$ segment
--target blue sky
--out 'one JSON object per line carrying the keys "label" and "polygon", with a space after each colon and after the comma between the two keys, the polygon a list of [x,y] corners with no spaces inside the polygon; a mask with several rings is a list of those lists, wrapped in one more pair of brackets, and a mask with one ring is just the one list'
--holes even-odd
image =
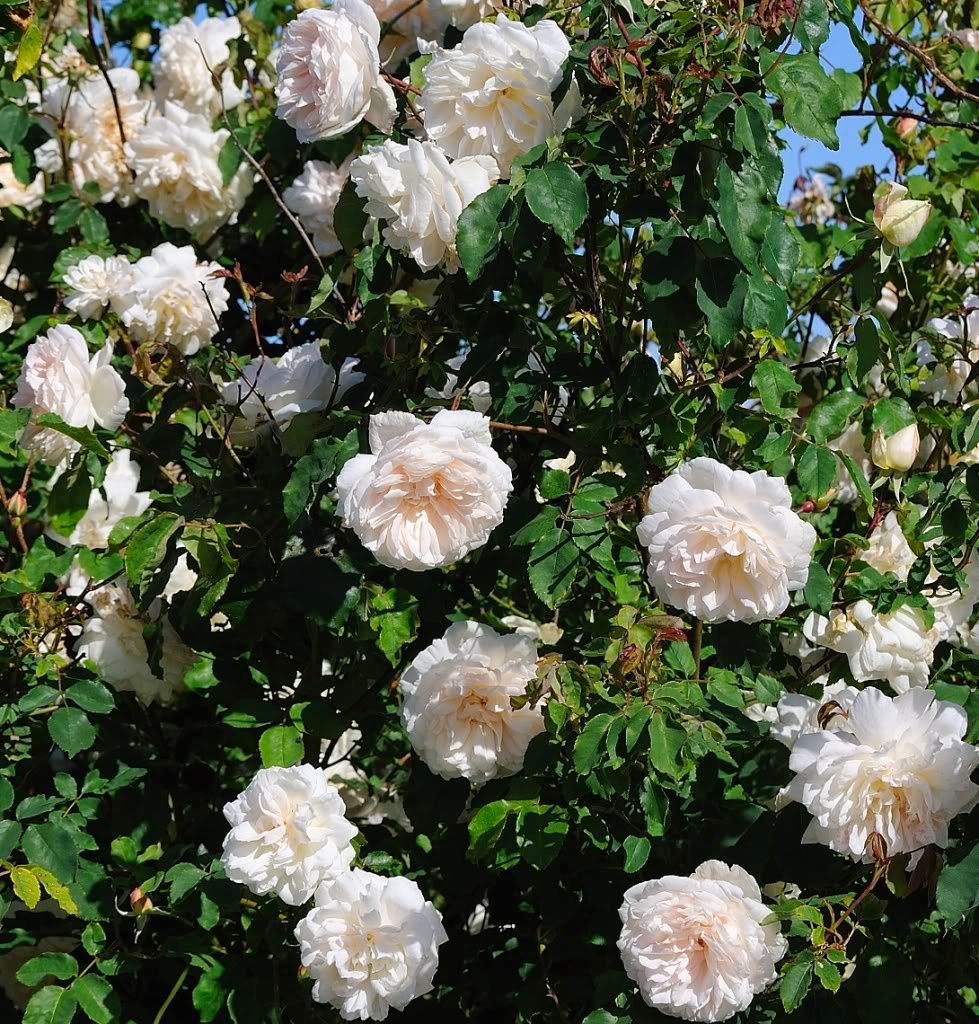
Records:
{"label": "blue sky", "polygon": [[[879,130],[874,126],[865,145],[859,137],[859,131],[874,120],[870,118],[848,117],[840,119],[837,129],[841,143],[839,151],[833,151],[816,141],[804,138],[787,128],[781,135],[790,143],[783,153],[785,171],[781,193],[783,202],[789,195],[795,177],[803,170],[834,162],[847,174],[860,166],[871,164],[881,172],[892,159],[890,152],[884,147]],[[829,38],[819,52],[824,64],[829,70],[838,68],[848,71],[856,71],[861,67],[862,59],[852,43],[847,29],[842,24],[833,24]]]}

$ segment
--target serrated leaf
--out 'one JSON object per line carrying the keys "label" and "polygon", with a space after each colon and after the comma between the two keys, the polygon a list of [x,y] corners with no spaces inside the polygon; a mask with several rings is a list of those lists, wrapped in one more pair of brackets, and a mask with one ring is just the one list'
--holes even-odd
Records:
{"label": "serrated leaf", "polygon": [[810,962],[792,964],[783,975],[779,987],[779,993],[784,1009],[790,1013],[799,1007],[807,994],[811,984],[813,967]]}
{"label": "serrated leaf", "polygon": [[969,913],[979,905],[979,844],[976,844],[965,857],[953,865],[946,865],[939,876],[936,891],[936,906],[939,913],[950,925],[955,926]]}
{"label": "serrated leaf", "polygon": [[88,974],[74,981],[70,990],[77,1000],[79,1006],[90,1020],[96,1024],[112,1024],[119,1019],[119,1001],[109,981],[96,974]]}
{"label": "serrated leaf", "polygon": [[804,590],[804,595],[807,605],[821,615],[828,615],[832,607],[832,601],[834,588],[833,581],[823,566],[817,562],[813,561],[810,566],[808,575]]}
{"label": "serrated leaf", "polygon": [[561,529],[553,529],[540,538],[531,550],[528,561],[528,574],[531,585],[537,597],[550,608],[555,608],[571,589],[576,574],[579,558],[579,551],[568,532]]}
{"label": "serrated leaf", "polygon": [[18,47],[15,66],[12,77],[15,82],[34,68],[40,57],[43,45],[43,36],[36,18],[32,18],[22,36]]}
{"label": "serrated leaf", "polygon": [[65,953],[51,952],[45,952],[33,957],[20,967],[16,974],[17,980],[27,987],[37,987],[46,978],[50,977],[60,980],[68,980],[77,976],[79,968],[78,964],[74,957]]}
{"label": "serrated leaf", "polygon": [[574,745],[573,760],[576,771],[580,774],[588,774],[595,766],[601,758],[602,741],[613,720],[613,715],[602,713],[591,718],[577,738]]}
{"label": "serrated leaf", "polygon": [[44,824],[29,826],[24,833],[21,846],[32,865],[39,865],[52,873],[58,881],[67,884],[73,880],[78,858],[77,850],[68,829],[52,821]]}
{"label": "serrated leaf", "polygon": [[511,190],[509,185],[497,184],[475,198],[463,211],[459,219],[456,243],[459,262],[470,281],[475,281],[485,265],[494,255],[501,236],[500,216],[510,196]]}
{"label": "serrated leaf", "polygon": [[399,664],[401,648],[416,636],[420,621],[417,598],[407,591],[397,588],[393,588],[373,597],[369,625],[377,634],[377,645],[395,668]]}
{"label": "serrated leaf", "polygon": [[588,198],[584,183],[578,174],[567,164],[557,161],[532,170],[528,173],[525,188],[526,199],[531,211],[542,223],[552,226],[567,243],[573,244],[575,234],[583,222],[588,210]]}
{"label": "serrated leaf", "polygon": [[188,863],[181,863],[174,866],[168,870],[165,878],[170,884],[170,903],[177,903],[189,892],[198,885],[205,876],[205,872],[196,866]]}
{"label": "serrated leaf", "polygon": [[65,697],[73,703],[84,710],[96,714],[107,714],[115,708],[115,701],[111,691],[105,686],[97,681],[81,680],[71,685],[65,692]]}
{"label": "serrated leaf", "polygon": [[22,1024],[69,1024],[73,1017],[77,1006],[76,997],[70,991],[59,986],[48,986],[41,989],[32,996],[25,1009]]}
{"label": "serrated leaf", "polygon": [[38,865],[30,865],[30,869],[40,882],[50,897],[54,899],[65,913],[75,915],[79,913],[78,908],[67,886],[59,881],[51,871]]}
{"label": "serrated leaf", "polygon": [[183,517],[171,512],[160,512],[136,529],[129,538],[125,553],[125,563],[127,579],[134,591],[141,595],[150,584],[156,571],[165,559],[168,547],[185,524]]}
{"label": "serrated leaf", "polygon": [[623,842],[623,849],[625,856],[623,869],[628,875],[637,872],[645,866],[651,850],[650,840],[645,836],[629,836]]}
{"label": "serrated leaf", "polygon": [[51,429],[63,434],[76,442],[83,448],[91,452],[107,462],[111,460],[111,453],[92,431],[82,427],[77,427],[66,424],[60,417],[52,413],[42,413],[34,418],[34,424],[40,427]]}
{"label": "serrated leaf", "polygon": [[766,83],[783,100],[783,118],[788,125],[800,134],[817,140],[833,150],[839,149],[839,139],[835,128],[844,107],[843,97],[839,84],[826,73],[817,57],[810,53],[791,55],[763,52],[761,63]]}
{"label": "serrated leaf", "polygon": [[21,866],[16,866],[11,869],[10,876],[15,895],[30,909],[34,909],[40,900],[41,894],[40,884],[35,876],[28,868]]}
{"label": "serrated leaf", "polygon": [[806,421],[806,431],[815,441],[822,443],[841,434],[855,414],[864,407],[865,401],[863,397],[848,391],[837,391],[820,401],[813,409]]}
{"label": "serrated leaf", "polygon": [[828,448],[818,445],[807,445],[796,466],[796,473],[800,486],[808,498],[817,499],[826,494],[834,484],[837,474],[837,460],[835,454]]}
{"label": "serrated leaf", "polygon": [[53,712],[48,720],[48,731],[53,741],[71,758],[92,746],[96,738],[96,731],[84,711],[74,708],[62,707]]}
{"label": "serrated leaf", "polygon": [[302,760],[304,749],[302,737],[298,730],[291,726],[275,726],[263,731],[259,741],[259,746],[263,767],[267,768],[279,766],[284,767],[290,767]]}
{"label": "serrated leaf", "polygon": [[784,364],[775,360],[762,360],[755,369],[750,382],[758,391],[765,410],[771,414],[784,418],[794,412],[794,406],[785,406],[786,399],[802,390],[800,385],[791,372]]}

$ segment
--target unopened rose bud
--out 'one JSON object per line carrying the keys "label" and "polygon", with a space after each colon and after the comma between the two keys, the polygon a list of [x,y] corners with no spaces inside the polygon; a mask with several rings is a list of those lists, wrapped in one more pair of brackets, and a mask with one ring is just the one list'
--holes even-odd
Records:
{"label": "unopened rose bud", "polygon": [[149,896],[142,893],[141,889],[138,886],[130,892],[129,899],[130,905],[133,911],[138,915],[144,915],[149,913],[153,910],[154,906]]}
{"label": "unopened rose bud", "polygon": [[887,438],[882,430],[875,431],[871,445],[871,456],[874,463],[878,468],[895,473],[904,473],[911,469],[917,457],[920,445],[920,437],[917,424],[913,423]]}
{"label": "unopened rose bud", "polygon": [[133,36],[131,45],[134,50],[144,50],[149,48],[152,43],[152,34],[148,31],[140,31]]}
{"label": "unopened rose bud", "polygon": [[907,199],[908,191],[906,187],[893,182],[881,184],[875,192],[874,224],[886,241],[896,248],[905,247],[914,242],[927,222],[931,212],[931,204],[926,201]]}
{"label": "unopened rose bud", "polygon": [[7,499],[6,508],[7,512],[11,519],[20,519],[26,514],[28,507],[26,497],[23,491],[17,491]]}
{"label": "unopened rose bud", "polygon": [[830,506],[837,496],[838,490],[834,485],[828,489],[825,493],[816,500],[815,506],[818,511],[823,511]]}
{"label": "unopened rose bud", "polygon": [[866,846],[868,852],[877,864],[883,864],[887,859],[887,843],[883,836],[877,832],[872,832],[868,838]]}
{"label": "unopened rose bud", "polygon": [[919,122],[916,118],[909,116],[904,116],[895,120],[893,124],[895,130],[901,139],[909,139],[913,137],[917,131]]}
{"label": "unopened rose bud", "polygon": [[899,302],[899,296],[896,288],[892,282],[888,281],[883,286],[880,296],[876,305],[876,311],[889,320],[897,310]]}
{"label": "unopened rose bud", "polygon": [[629,644],[622,651],[619,657],[616,667],[621,675],[628,675],[635,671],[638,667],[642,659],[642,650],[637,644]]}

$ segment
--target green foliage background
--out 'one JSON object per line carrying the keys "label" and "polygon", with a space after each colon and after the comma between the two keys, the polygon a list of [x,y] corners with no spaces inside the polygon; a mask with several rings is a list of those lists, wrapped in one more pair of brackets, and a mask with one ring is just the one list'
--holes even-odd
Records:
{"label": "green foliage background", "polygon": [[[778,905],[792,942],[779,987],[756,1001],[743,1020],[803,1022],[962,1021],[974,1018],[979,889],[976,814],[955,821],[951,848],[908,880],[899,862],[837,933],[833,923],[873,874],[801,839],[807,816],[794,806],[776,815],[771,802],[788,777],[786,752],[741,710],[811,685],[777,640],[815,610],[868,596],[880,609],[921,600],[928,559],[904,584],[859,562],[872,517],[895,503],[856,472],[864,499],[855,508],[824,500],[841,466],[827,444],[851,422],[891,428],[917,419],[937,453],[904,481],[899,509],[915,548],[942,534],[934,564],[954,586],[975,543],[979,471],[961,456],[979,443],[977,408],[931,401],[914,350],[928,319],[961,307],[979,251],[975,198],[979,164],[977,54],[944,41],[929,5],[897,0],[871,7],[887,31],[927,48],[925,61],[883,37],[848,0],[761,0],[757,3],[589,0],[530,8],[528,23],[548,13],[567,29],[588,114],[561,140],[539,147],[465,213],[458,237],[462,271],[440,281],[434,305],[414,297],[417,266],[363,235],[361,203],[348,189],[336,216],[344,251],[318,269],[260,181],[238,220],[205,248],[243,282],[212,347],[185,361],[175,352],[115,345],[132,406],[124,436],[155,495],[151,511],[117,528],[108,554],[64,549],[42,533],[48,520],[67,533],[101,480],[111,437],[84,434],[82,455],[52,490],[41,466],[27,472],[25,517],[6,516],[0,554],[0,952],[50,936],[72,936],[73,951],[33,961],[27,1024],[193,1021],[262,1024],[335,1020],[332,1010],[312,1004],[291,931],[300,912],[230,884],[219,871],[224,806],[262,765],[314,759],[355,721],[364,735],[355,757],[374,793],[400,796],[413,827],[363,824],[362,863],[373,871],[411,876],[442,911],[447,933],[433,995],[408,1007],[403,1020],[636,1023],[661,1019],[634,997],[615,950],[622,891],[641,878],[688,871],[710,856],[741,864],[763,882],[796,882],[803,896]],[[449,358],[468,351],[459,384],[490,383],[495,448],[516,467],[507,518],[485,547],[452,569],[420,574],[382,568],[336,520],[332,483],[341,464],[364,446],[367,411],[438,409]],[[821,537],[806,594],[776,623],[707,626],[697,662],[692,622],[675,622],[647,586],[635,533],[645,488],[696,454],[786,477]],[[523,773],[477,790],[433,777],[413,756],[398,721],[396,679],[413,656],[458,617],[500,625],[509,613],[560,624],[564,636],[550,654],[558,681]],[[76,554],[96,580],[124,573],[145,607],[172,566],[182,539],[200,571],[197,586],[174,599],[171,621],[200,657],[174,707],[147,707],[104,686],[84,664],[61,665],[42,646],[83,616],[58,583]],[[930,224],[890,273],[902,299],[890,321],[874,311],[884,280],[860,221],[870,219],[873,172],[832,182],[838,215],[825,224],[803,223],[780,207],[782,125],[834,148],[841,114],[908,107],[932,119],[903,141],[885,116],[878,123],[914,195],[934,202]],[[64,269],[86,252],[144,254],[161,241],[190,239],[150,219],[143,203],[121,210],[53,181],[38,211],[3,210],[3,230],[31,292],[0,287],[21,313],[0,347],[1,387],[9,400],[28,343],[65,315],[60,287]],[[355,355],[367,377],[345,409],[303,416],[252,451],[223,443],[215,384],[256,352],[256,334],[290,345],[324,338],[333,365]],[[246,31],[233,56],[236,75],[252,78],[253,99],[230,113],[236,135],[282,192],[311,157],[338,161],[366,141],[367,127],[333,142],[300,148],[246,61],[263,62],[292,9],[276,0],[236,9]],[[3,46],[23,54],[0,78],[0,143],[25,183],[45,133],[22,101],[43,60],[70,40],[92,53],[79,31],[46,33],[50,9],[3,1]],[[121,0],[106,11],[106,31],[147,79],[158,30],[196,7],[173,0]],[[978,661],[963,648],[941,647],[931,677],[941,696],[967,706],[973,743],[979,735]],[[16,439],[25,416],[0,407],[0,475],[8,498],[18,491],[29,463]],[[846,26],[865,63],[858,74],[830,70],[818,55],[832,21]],[[32,905],[45,889],[68,913],[4,915],[15,896]],[[79,326],[93,345],[125,334],[113,317]],[[839,344],[813,365],[805,356],[814,334],[829,329]],[[958,0],[946,6],[951,27],[967,27],[977,11]],[[149,915],[134,916],[128,897],[136,886],[154,903]],[[489,906],[488,926],[471,934],[466,925],[478,904]],[[569,471],[541,468],[573,447],[578,459]],[[229,142],[222,165],[229,177],[240,156]],[[878,363],[888,398],[868,384]],[[844,679],[845,658],[821,666]]]}

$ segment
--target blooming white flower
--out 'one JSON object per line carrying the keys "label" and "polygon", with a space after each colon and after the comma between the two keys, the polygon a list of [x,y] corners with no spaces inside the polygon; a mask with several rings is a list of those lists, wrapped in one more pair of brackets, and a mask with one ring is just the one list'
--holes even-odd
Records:
{"label": "blooming white flower", "polygon": [[5,209],[11,206],[16,206],[28,211],[36,210],[42,203],[45,190],[44,175],[39,171],[31,182],[26,185],[19,181],[14,172],[12,164],[8,162],[0,163],[0,209]]}
{"label": "blooming white flower", "polygon": [[[100,202],[116,202],[125,207],[133,201],[132,179],[120,134],[115,102],[105,78],[95,69],[89,69],[84,76],[59,79],[46,83],[40,110],[43,126],[54,136],[59,133],[59,126],[63,125],[69,177],[72,185],[79,192],[88,181],[99,186]],[[144,122],[151,107],[151,102],[141,96],[139,75],[129,68],[110,68],[107,75],[112,84],[126,139],[130,140]],[[51,173],[63,170],[61,141],[53,137],[35,152],[39,167]]]}
{"label": "blooming white flower", "polygon": [[424,71],[426,83],[418,100],[428,137],[453,159],[486,155],[495,158],[502,176],[508,178],[512,161],[549,137],[564,133],[580,106],[580,97],[574,83],[558,110],[554,108],[552,94],[563,79],[563,66],[570,53],[570,44],[558,24],[545,18],[531,28],[502,14],[494,22],[479,23],[467,29],[458,47],[437,51]]}
{"label": "blooming white flower", "polygon": [[108,342],[99,353],[90,357],[84,337],[71,326],[58,325],[29,345],[11,403],[15,407],[32,409],[32,417],[23,434],[21,443],[36,452],[47,464],[56,465],[80,449],[78,442],[51,428],[39,427],[34,420],[38,414],[55,413],[69,426],[91,429],[97,425],[115,431],[130,410],[123,380],[111,365],[112,347]]}
{"label": "blooming white flower", "polygon": [[[979,599],[979,555],[974,551],[964,569],[965,580],[961,591],[938,588],[927,597],[935,613],[935,629],[942,640],[957,644],[968,635],[967,623]],[[933,582],[938,579],[940,574],[933,568],[928,578],[928,582]]]}
{"label": "blooming white flower", "polygon": [[103,257],[96,255],[87,255],[64,273],[64,284],[66,292],[65,306],[81,318],[87,320],[100,318],[113,296],[128,291],[131,269],[129,261],[122,256]]}
{"label": "blooming white flower", "polygon": [[926,627],[921,610],[905,604],[890,612],[876,614],[868,600],[860,600],[845,611],[836,610],[828,618],[813,612],[807,618],[803,626],[804,635],[813,643],[847,655],[851,673],[856,681],[886,680],[895,692],[902,693],[910,687],[927,687],[935,648],[941,637],[937,629]]}
{"label": "blooming white flower", "polygon": [[216,263],[198,262],[192,246],[177,247],[170,243],[162,243],[132,265],[125,289],[111,295],[112,308],[120,317],[137,343],[148,342],[172,345],[185,355],[194,354],[218,332],[219,325],[216,320],[228,307],[229,295],[223,279],[212,276],[222,268]]}
{"label": "blooming white flower", "polygon": [[942,401],[954,403],[958,400],[965,387],[975,362],[979,361],[979,296],[969,294],[963,302],[964,315],[930,319],[927,328],[953,344],[960,354],[952,356],[947,362],[939,362],[930,343],[924,339],[917,343],[917,361],[919,365],[931,367],[931,376],[922,385],[922,390],[931,393],[936,404]]}
{"label": "blooming white flower", "polygon": [[329,10],[306,10],[286,26],[279,51],[275,89],[278,102],[276,114],[296,130],[298,140],[304,143],[343,135],[365,119],[384,133],[391,132],[396,112],[396,102],[392,88],[381,76],[379,51],[380,27],[377,16],[363,0],[336,0]]}
{"label": "blooming white flower", "polygon": [[880,184],[874,194],[875,202],[873,220],[877,229],[887,242],[898,249],[907,246],[914,242],[927,222],[931,212],[931,202],[908,199],[908,188],[892,181]]}
{"label": "blooming white flower", "polygon": [[863,863],[873,860],[867,847],[871,834],[878,833],[886,842],[888,855],[907,853],[916,861],[927,844],[947,845],[950,819],[972,808],[979,797],[979,787],[969,780],[979,761],[979,748],[963,742],[969,721],[962,707],[936,699],[933,692],[916,688],[893,698],[870,686],[853,699],[844,730],[812,732],[797,739],[789,763],[795,777],[785,791],[788,798],[800,802],[813,816],[802,842],[824,844]]}
{"label": "blooming white flower", "polygon": [[316,905],[294,930],[300,945],[302,963],[314,981],[313,999],[334,1006],[344,1020],[386,1020],[390,1009],[402,1010],[413,1000],[431,990],[438,965],[438,946],[447,941],[440,914],[423,895],[416,882],[402,877],[387,878],[356,868],[317,892]]}
{"label": "blooming white flower", "polygon": [[357,195],[367,199],[365,212],[385,221],[384,240],[391,247],[411,255],[422,269],[429,270],[441,264],[452,274],[459,268],[455,245],[459,216],[475,197],[487,191],[499,178],[498,169],[492,158],[484,156],[469,157],[450,162],[437,144],[410,139],[406,146],[389,140],[380,146],[369,147],[366,154],[353,161],[350,171]]}
{"label": "blooming white flower", "polygon": [[221,226],[234,223],[254,185],[254,173],[243,160],[226,186],[218,163],[221,151],[230,134],[226,129],[212,130],[209,118],[201,114],[191,113],[171,101],[126,140],[126,157],[135,175],[133,189],[136,195],[148,202],[150,213],[172,227],[183,228],[199,240],[208,240]]}
{"label": "blooming white flower", "polygon": [[221,89],[215,87],[211,74],[229,61],[231,53],[227,43],[241,37],[241,28],[237,18],[208,17],[196,23],[188,16],[161,31],[157,62],[154,69],[157,102],[161,104],[172,100],[190,112],[202,114],[212,120],[221,115],[222,109],[231,110],[243,101],[245,95],[236,84],[232,70],[226,67],[220,77]]}
{"label": "blooming white flower", "polygon": [[793,511],[790,491],[784,481],[759,471],[750,474],[702,457],[683,464],[664,481],[652,487],[647,498],[647,514],[638,527],[639,540],[649,551],[647,575],[662,600],[705,621],[729,620],[755,622],[778,617],[788,606],[791,592],[804,588],[808,576],[811,552],[817,538],[814,529]]}
{"label": "blooming white flower", "polygon": [[880,428],[873,434],[871,446],[871,457],[874,464],[883,470],[900,474],[905,473],[913,467],[920,448],[920,437],[917,423],[911,423],[888,437]]}
{"label": "blooming white flower", "polygon": [[473,412],[441,410],[428,425],[408,412],[387,412],[371,416],[369,434],[371,455],[358,455],[346,463],[337,478],[338,514],[383,565],[420,571],[454,563],[486,543],[492,530],[501,523],[512,486],[512,471],[492,448],[488,418]]}
{"label": "blooming white flower", "polygon": [[308,763],[287,768],[277,767],[259,770],[244,791],[222,809],[230,828],[223,845],[222,863],[229,878],[259,895],[274,891],[287,905],[298,906],[306,903],[322,883],[333,881],[348,870],[355,854],[351,841],[359,830],[345,818],[345,805],[336,787],[330,784],[324,771]]}
{"label": "blooming white flower", "polygon": [[538,654],[533,640],[521,635],[504,636],[485,625],[467,621],[453,623],[444,635],[419,654],[401,677],[400,688],[404,699],[401,715],[409,740],[417,754],[433,772],[445,778],[465,778],[478,786],[498,776],[512,775],[522,768],[528,744],[545,728],[541,703],[513,710],[509,699],[526,693],[528,683],[536,677]]}
{"label": "blooming white flower", "polygon": [[[791,751],[800,736],[824,729],[835,730],[846,727],[846,714],[860,691],[842,682],[827,684],[825,674],[814,682],[823,686],[822,696],[818,699],[801,694],[786,694],[779,700],[776,711],[776,719],[770,730],[770,734]],[[839,709],[832,709],[835,713],[828,715],[824,725],[819,724],[820,709],[831,702],[837,704]]]}
{"label": "blooming white flower", "polygon": [[139,516],[150,507],[152,500],[150,491],[139,491],[140,470],[128,449],[116,449],[106,469],[101,488],[93,488],[90,494],[87,509],[68,537],[68,543],[96,550],[107,547],[112,529],[126,516]]}
{"label": "blooming white flower", "polygon": [[501,618],[501,623],[516,633],[549,646],[559,642],[564,632],[555,622],[545,623],[540,623],[519,615],[509,615]]}
{"label": "blooming white flower", "polygon": [[882,522],[878,525],[870,536],[868,548],[859,554],[859,558],[881,573],[892,572],[902,581],[907,579],[911,567],[917,558],[905,536],[895,512],[889,512]]}
{"label": "blooming white flower", "polygon": [[351,164],[354,158],[352,153],[339,166],[325,161],[313,160],[306,162],[301,174],[282,194],[283,203],[298,217],[304,229],[310,234],[317,252],[328,256],[339,252],[342,248],[334,230],[334,213],[345,183],[349,176]]}
{"label": "blooming white flower", "polygon": [[149,620],[139,615],[129,592],[118,584],[108,584],[95,591],[90,602],[98,613],[86,621],[76,648],[77,656],[94,662],[100,677],[117,691],[134,693],[143,704],[171,702],[183,684],[183,677],[196,660],[195,654],[180,638],[167,618],[161,619],[162,641],[160,667],[161,676],[156,675],[149,663],[150,657],[143,631],[148,622],[159,615],[159,605],[152,610]]}
{"label": "blooming white flower", "polygon": [[[368,0],[370,6],[385,27],[379,41],[379,52],[382,65],[394,69],[405,59],[418,52],[422,48],[442,41],[446,28],[451,23],[450,14],[442,0]],[[473,9],[473,20],[478,20],[479,14]]]}
{"label": "blooming white flower", "polygon": [[[829,449],[848,455],[868,480],[873,473],[873,464],[866,448],[862,427],[858,420],[848,426],[844,432],[828,444]],[[861,500],[859,493],[851,475],[841,460],[834,485],[836,492],[836,500],[844,504],[856,504]]]}
{"label": "blooming white flower", "polygon": [[619,913],[623,925],[617,945],[628,977],[637,984],[646,1003],[661,1013],[691,1021],[722,1022],[744,1010],[777,976],[776,965],[788,949],[778,922],[762,924],[771,915],[755,879],[742,868],[708,860],[687,877],[670,875],[634,885],[626,891]]}
{"label": "blooming white flower", "polygon": [[280,428],[285,428],[298,414],[325,409],[333,402],[339,402],[347,390],[364,379],[364,374],[353,370],[359,360],[347,359],[343,364],[338,382],[334,369],[324,361],[319,342],[310,342],[289,350],[276,360],[261,356],[245,367],[240,379],[221,385],[221,399],[226,405],[236,406],[238,411],[231,423],[230,436],[233,442],[245,444],[254,443],[263,427],[271,420]]}

